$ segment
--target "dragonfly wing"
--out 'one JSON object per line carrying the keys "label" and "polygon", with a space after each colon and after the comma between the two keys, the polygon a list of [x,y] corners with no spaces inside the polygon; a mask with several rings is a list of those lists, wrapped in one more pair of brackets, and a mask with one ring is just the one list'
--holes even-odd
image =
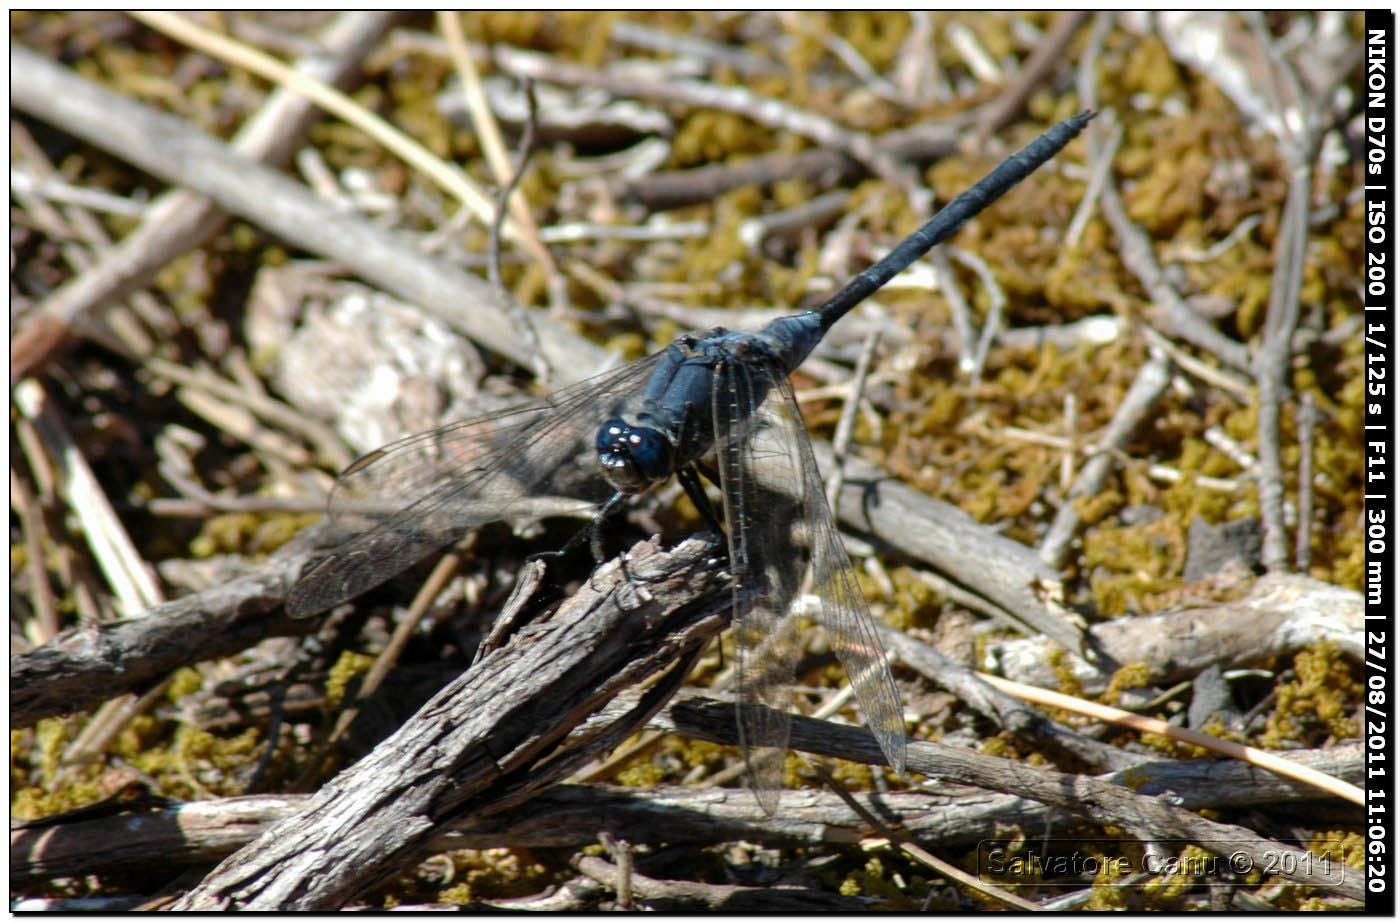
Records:
{"label": "dragonfly wing", "polygon": [[783,412],[802,433],[791,442],[797,450],[801,492],[805,514],[799,519],[809,529],[806,539],[811,549],[811,591],[819,595],[827,631],[870,729],[875,736],[891,767],[902,773],[905,765],[906,741],[900,699],[876,627],[860,589],[825,496],[825,488],[788,379],[782,376],[775,384],[773,403],[783,406]]}
{"label": "dragonfly wing", "polygon": [[658,354],[571,386],[534,402],[404,438],[361,457],[342,473],[331,495],[328,514],[341,544],[306,571],[287,596],[287,609],[293,617],[309,616],[362,593],[387,580],[477,526],[502,519],[538,517],[568,511],[566,506],[544,500],[544,496],[575,499],[577,510],[593,508],[613,493],[597,464],[594,442],[599,425],[635,397],[656,365]]}
{"label": "dragonfly wing", "polygon": [[[785,475],[780,468],[794,457],[790,451],[773,451],[760,447],[771,441],[781,442],[788,433],[771,438],[762,408],[781,370],[747,362],[729,362],[716,368],[713,395],[716,463],[718,467],[734,588],[733,636],[735,642],[739,692],[737,713],[741,748],[747,765],[750,785],[765,812],[775,813],[781,791],[790,729],[789,698],[800,639],[788,614],[804,566],[793,566],[794,556],[803,557],[806,551],[792,545],[790,524],[795,510],[774,508],[784,497],[762,485]],[[786,471],[791,482],[799,482],[796,468]]]}

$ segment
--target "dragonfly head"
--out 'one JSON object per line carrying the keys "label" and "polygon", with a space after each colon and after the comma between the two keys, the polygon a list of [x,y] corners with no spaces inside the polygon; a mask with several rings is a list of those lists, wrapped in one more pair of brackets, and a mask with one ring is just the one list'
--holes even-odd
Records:
{"label": "dragonfly head", "polygon": [[631,494],[642,492],[654,484],[666,479],[673,473],[673,447],[665,436],[656,430],[645,426],[632,427],[615,416],[600,427],[596,441],[599,462],[605,476],[621,492]]}

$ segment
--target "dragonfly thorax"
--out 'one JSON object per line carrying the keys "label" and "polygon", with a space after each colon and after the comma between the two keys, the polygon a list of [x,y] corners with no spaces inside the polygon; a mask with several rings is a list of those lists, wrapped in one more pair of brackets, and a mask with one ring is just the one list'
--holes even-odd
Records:
{"label": "dragonfly thorax", "polygon": [[666,479],[674,472],[672,443],[661,433],[650,427],[629,425],[617,416],[600,426],[596,440],[599,464],[605,476],[620,492],[631,494],[640,493],[657,483]]}

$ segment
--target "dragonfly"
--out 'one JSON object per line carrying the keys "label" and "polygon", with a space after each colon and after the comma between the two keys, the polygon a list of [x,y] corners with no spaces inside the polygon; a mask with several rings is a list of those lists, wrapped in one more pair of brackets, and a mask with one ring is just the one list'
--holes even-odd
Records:
{"label": "dragonfly", "polygon": [[[308,617],[368,591],[476,528],[494,521],[539,518],[549,498],[570,497],[593,515],[592,555],[602,563],[601,524],[623,504],[675,477],[714,533],[725,536],[732,587],[739,738],[751,788],[767,813],[776,810],[790,730],[788,700],[800,651],[799,602],[813,595],[820,600],[823,624],[861,710],[891,769],[903,774],[907,758],[901,702],[879,635],[839,535],[789,379],[831,327],[849,311],[1047,161],[1082,131],[1094,114],[1086,111],[1059,123],[1003,162],[815,310],[780,317],[754,333],[721,328],[682,336],[658,353],[512,408],[404,438],[357,459],[339,476],[327,510],[341,543],[302,574],[285,601],[292,617]],[[715,510],[701,478],[719,489],[720,508]]]}

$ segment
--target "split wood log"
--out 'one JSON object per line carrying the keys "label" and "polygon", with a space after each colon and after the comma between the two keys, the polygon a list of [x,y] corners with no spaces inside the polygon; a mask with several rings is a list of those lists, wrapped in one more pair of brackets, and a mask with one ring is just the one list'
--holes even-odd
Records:
{"label": "split wood log", "polygon": [[[645,723],[675,692],[705,645],[727,624],[732,598],[725,567],[707,540],[691,539],[669,553],[646,541],[597,570],[548,621],[527,626],[507,645],[493,651],[444,688],[370,754],[321,788],[299,813],[279,823],[223,863],[171,908],[186,910],[241,909],[287,910],[335,908],[405,869],[449,822],[519,805],[613,747]],[[655,680],[635,704],[617,719],[591,719],[624,689]]]}

